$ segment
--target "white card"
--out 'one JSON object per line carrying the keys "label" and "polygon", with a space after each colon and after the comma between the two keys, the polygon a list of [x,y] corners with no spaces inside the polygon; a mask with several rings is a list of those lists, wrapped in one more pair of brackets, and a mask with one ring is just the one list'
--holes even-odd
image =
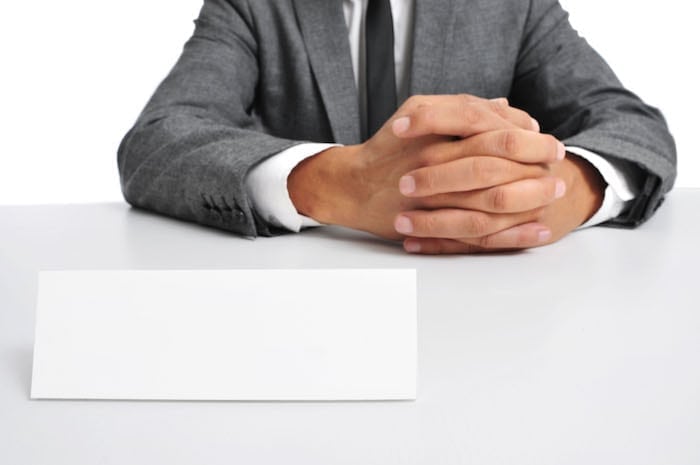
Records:
{"label": "white card", "polygon": [[282,400],[373,400],[416,399],[417,327],[415,270],[342,270],[117,271],[52,271],[40,273],[31,398],[40,399]]}

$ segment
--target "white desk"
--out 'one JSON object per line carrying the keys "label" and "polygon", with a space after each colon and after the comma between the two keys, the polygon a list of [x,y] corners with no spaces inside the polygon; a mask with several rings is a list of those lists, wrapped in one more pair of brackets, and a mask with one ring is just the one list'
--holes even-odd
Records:
{"label": "white desk", "polygon": [[[327,228],[279,238],[250,240],[134,210],[122,204],[0,208],[0,463],[11,465],[182,464],[203,465],[232,464],[377,465],[401,464],[634,465],[696,465],[700,463],[700,213],[700,190],[683,190],[673,193],[654,219],[637,231],[600,228],[579,232],[552,246],[522,253],[496,256],[424,257],[406,256],[397,246],[346,230]],[[274,268],[390,267],[418,269],[419,347],[419,398],[418,402],[303,403],[86,402],[29,400],[36,279],[38,269]]]}

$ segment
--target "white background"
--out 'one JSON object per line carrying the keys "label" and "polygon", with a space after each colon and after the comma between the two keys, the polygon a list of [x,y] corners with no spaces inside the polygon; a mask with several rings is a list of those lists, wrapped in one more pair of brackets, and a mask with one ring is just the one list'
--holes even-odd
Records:
{"label": "white background", "polygon": [[[152,92],[174,63],[191,32],[202,0],[122,0],[118,2],[71,0],[61,2],[41,0],[37,1],[4,1],[0,3],[0,121],[0,204],[65,203],[121,200],[115,154],[120,140],[133,123]],[[572,15],[571,22],[611,64],[625,85],[665,113],[677,142],[679,154],[678,187],[700,187],[700,157],[696,156],[695,136],[700,100],[695,91],[700,68],[698,57],[700,41],[693,12],[694,3],[687,0],[562,0]]]}

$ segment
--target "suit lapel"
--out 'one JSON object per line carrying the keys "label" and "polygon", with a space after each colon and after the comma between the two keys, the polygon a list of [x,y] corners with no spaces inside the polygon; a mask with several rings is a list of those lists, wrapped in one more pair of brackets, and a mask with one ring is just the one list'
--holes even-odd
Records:
{"label": "suit lapel", "polygon": [[433,94],[439,91],[440,80],[443,73],[445,51],[448,46],[449,31],[452,25],[454,0],[415,0],[413,47],[410,84],[410,94]]}
{"label": "suit lapel", "polygon": [[355,84],[347,32],[341,1],[335,0],[294,0],[297,20],[301,30],[314,76],[318,85],[336,142],[344,144],[354,144],[360,142],[360,123],[358,93]]}

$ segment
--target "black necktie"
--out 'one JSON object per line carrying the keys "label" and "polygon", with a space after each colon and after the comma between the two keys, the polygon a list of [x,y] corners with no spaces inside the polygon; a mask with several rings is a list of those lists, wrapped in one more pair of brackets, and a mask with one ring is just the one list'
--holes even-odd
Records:
{"label": "black necktie", "polygon": [[366,47],[366,83],[367,105],[367,125],[368,137],[374,135],[396,110],[397,104],[394,55],[394,31],[390,0],[369,0],[366,19],[365,43]]}

